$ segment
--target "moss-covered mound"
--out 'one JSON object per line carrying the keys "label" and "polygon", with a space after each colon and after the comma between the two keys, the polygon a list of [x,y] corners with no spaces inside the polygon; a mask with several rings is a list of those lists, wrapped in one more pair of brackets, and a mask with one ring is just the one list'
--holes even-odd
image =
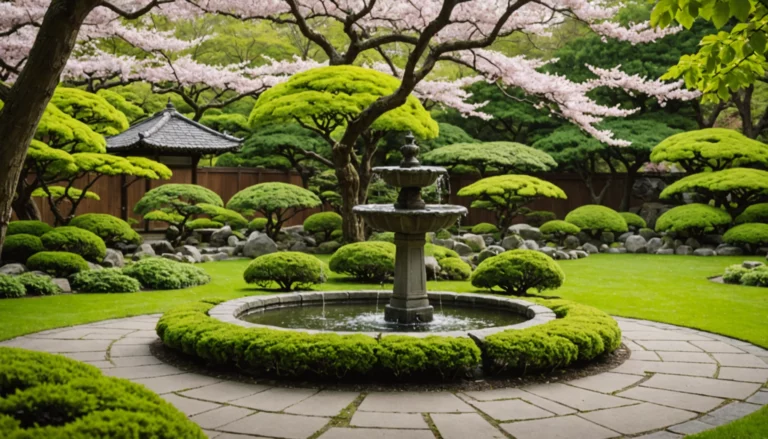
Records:
{"label": "moss-covered mound", "polygon": [[567,214],[564,220],[577,226],[582,230],[594,236],[599,236],[601,232],[607,232],[622,233],[628,231],[628,227],[626,222],[620,214],[612,209],[601,205],[586,205],[577,208]]}
{"label": "moss-covered mound", "polygon": [[42,242],[45,248],[50,251],[61,251],[73,253],[80,255],[87,260],[98,263],[104,259],[106,252],[106,246],[102,238],[87,230],[70,226],[59,227],[45,234],[41,238]]}
{"label": "moss-covered mound", "polygon": [[78,254],[68,252],[50,251],[45,251],[34,254],[27,261],[27,267],[31,270],[41,271],[56,277],[66,277],[79,272],[89,270],[87,262]]}
{"label": "moss-covered mound", "polygon": [[57,355],[29,351],[21,349],[0,347],[0,433],[0,437],[8,439],[25,438],[65,438],[88,439],[106,438],[205,439],[205,434],[182,413],[158,396],[144,387],[122,379],[106,377],[95,367]]}
{"label": "moss-covered mound", "polygon": [[643,218],[636,214],[629,212],[619,212],[619,214],[624,219],[628,226],[633,227],[636,229],[646,228],[647,226],[646,222]]}
{"label": "moss-covered mound", "polygon": [[2,250],[2,260],[5,262],[14,262],[25,263],[29,257],[44,250],[41,239],[37,236],[29,234],[14,234],[6,237]]}
{"label": "moss-covered mound", "polygon": [[53,230],[53,227],[41,221],[33,220],[21,220],[19,221],[13,221],[9,223],[7,230],[6,235],[27,234],[34,235],[39,237],[52,230]]}
{"label": "moss-covered mound", "polygon": [[138,245],[142,242],[142,238],[126,221],[108,214],[89,213],[89,214],[80,215],[73,219],[68,225],[87,230],[102,238],[107,246],[113,246],[119,243],[134,244]]}
{"label": "moss-covered mound", "polygon": [[768,224],[756,223],[745,223],[736,226],[728,230],[723,236],[723,240],[729,244],[744,247],[749,246],[756,250],[757,248],[768,245]]}
{"label": "moss-covered mound", "polygon": [[731,222],[731,217],[729,213],[721,209],[711,206],[699,203],[693,203],[675,207],[664,213],[657,219],[656,226],[656,232],[666,232],[683,237],[695,237],[714,232],[720,229],[728,226]]}

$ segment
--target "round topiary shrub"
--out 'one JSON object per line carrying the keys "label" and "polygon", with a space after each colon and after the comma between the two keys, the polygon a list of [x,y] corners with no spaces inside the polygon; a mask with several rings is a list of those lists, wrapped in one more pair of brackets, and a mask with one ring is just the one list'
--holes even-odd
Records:
{"label": "round topiary shrub", "polygon": [[542,234],[555,236],[560,237],[564,237],[568,235],[574,235],[578,234],[581,230],[579,227],[571,223],[561,220],[553,220],[545,223],[539,229]]}
{"label": "round topiary shrub", "polygon": [[599,237],[602,232],[606,232],[623,233],[628,231],[627,223],[621,215],[613,209],[599,205],[585,205],[573,210],[566,215],[565,221],[578,226],[582,231],[587,233],[594,237]]}
{"label": "round topiary shrub", "polygon": [[747,272],[742,275],[741,280],[741,284],[748,286],[768,287],[768,267],[764,266],[760,266],[747,271]]}
{"label": "round topiary shrub", "polygon": [[74,253],[80,255],[84,258],[97,263],[103,261],[106,253],[106,246],[103,240],[98,236],[90,231],[74,227],[59,227],[45,234],[41,238],[42,242],[47,251],[60,251]]}
{"label": "round topiary shrub", "polygon": [[438,230],[435,236],[438,240],[439,239],[443,240],[450,239],[453,237],[450,231],[449,231],[445,229],[442,229]]}
{"label": "round topiary shrub", "polygon": [[317,234],[322,236],[322,241],[328,241],[335,230],[342,229],[342,216],[335,212],[321,212],[309,216],[303,223],[304,231],[313,235]]}
{"label": "round topiary shrub", "polygon": [[0,384],[0,438],[137,438],[174,439],[180,438],[201,439],[207,437],[200,428],[170,404],[143,386],[121,379],[103,376],[97,368],[62,356],[14,348],[0,347],[0,376],[5,377]]}
{"label": "round topiary shrub", "polygon": [[736,264],[730,266],[725,269],[723,276],[723,282],[731,284],[740,284],[742,279],[743,275],[751,271],[740,264]]}
{"label": "round topiary shrub", "polygon": [[470,229],[473,234],[491,234],[499,232],[498,228],[494,225],[490,223],[478,223]]}
{"label": "round topiary shrub", "polygon": [[273,282],[278,284],[281,290],[288,291],[295,289],[306,289],[315,284],[326,282],[322,262],[314,256],[299,252],[288,251],[268,254],[260,256],[253,260],[246,269],[244,273],[244,278],[247,283],[254,283],[263,288],[270,286]]}
{"label": "round topiary shrub", "polygon": [[61,288],[52,281],[51,277],[32,273],[24,273],[15,277],[16,279],[24,285],[27,295],[43,296],[54,295],[61,293]]}
{"label": "round topiary shrub", "polygon": [[139,281],[142,286],[147,289],[158,290],[164,290],[179,289],[206,284],[210,281],[210,277],[203,269],[190,264],[182,263],[163,258],[145,258],[121,269],[124,274],[131,277]]}
{"label": "round topiary shrub", "polygon": [[67,277],[75,273],[89,270],[88,264],[83,257],[78,254],[68,252],[50,251],[44,251],[31,256],[27,261],[27,267],[31,270],[41,271],[56,277]]}
{"label": "round topiary shrub", "polygon": [[136,245],[141,244],[142,240],[141,236],[124,220],[108,214],[103,214],[91,213],[78,216],[71,220],[69,224],[71,226],[90,231],[101,238],[107,246],[112,247],[119,243]]}
{"label": "round topiary shrub", "polygon": [[394,232],[378,232],[372,234],[367,241],[385,242],[394,243],[395,237]]}
{"label": "round topiary shrub", "polygon": [[442,277],[448,280],[468,280],[472,272],[471,266],[458,257],[447,257],[439,261],[441,272],[441,277]]}
{"label": "round topiary shrub", "polygon": [[630,212],[620,212],[619,215],[624,219],[628,226],[632,227],[636,230],[642,229],[647,227],[646,221],[638,215]]}
{"label": "round topiary shrub", "polygon": [[664,213],[657,219],[656,226],[656,231],[671,233],[677,236],[684,237],[698,237],[706,234],[711,233],[728,226],[731,222],[731,216],[724,210],[707,205],[698,203],[694,203],[675,207]]}
{"label": "round topiary shrub", "polygon": [[191,230],[206,229],[217,229],[222,228],[224,224],[220,222],[207,218],[199,218],[187,222],[186,227]]}
{"label": "round topiary shrub", "polygon": [[14,221],[10,222],[7,228],[6,235],[26,234],[38,236],[39,237],[52,230],[53,230],[53,227],[41,221],[33,220],[21,220],[19,221]]}
{"label": "round topiary shrub", "polygon": [[2,252],[2,259],[6,262],[14,262],[25,263],[29,257],[44,250],[43,244],[41,240],[38,236],[27,234],[15,234],[7,237],[3,245]]}
{"label": "round topiary shrub", "polygon": [[[17,279],[13,276],[2,274],[0,274],[0,298],[15,298],[22,297],[26,295],[26,290],[23,284]],[[2,424],[0,424],[0,429],[2,428]]]}
{"label": "round topiary shrub", "polygon": [[139,281],[122,273],[121,269],[114,268],[81,272],[71,277],[71,287],[76,291],[80,293],[133,293],[141,290],[141,285]]}
{"label": "round topiary shrub", "polygon": [[728,230],[723,236],[723,241],[729,244],[742,247],[749,247],[754,250],[763,246],[768,245],[768,224],[758,223],[746,223],[744,224],[738,225]]}
{"label": "round topiary shrub", "polygon": [[459,258],[459,254],[455,251],[438,245],[427,243],[425,246],[424,251],[426,256],[433,256],[439,262],[446,258]]}
{"label": "round topiary shrub", "polygon": [[251,231],[257,231],[262,232],[265,230],[267,223],[267,219],[262,217],[260,217],[252,220],[248,225],[248,230]]}
{"label": "round topiary shrub", "polygon": [[748,207],[739,215],[734,219],[735,224],[754,223],[761,223],[768,224],[768,203],[758,203]]}
{"label": "round topiary shrub", "polygon": [[366,282],[375,281],[383,281],[394,275],[395,245],[387,242],[359,242],[342,246],[334,253],[329,262],[330,269],[335,272],[349,275],[358,280]]}
{"label": "round topiary shrub", "polygon": [[479,288],[486,288],[492,292],[497,286],[507,294],[518,295],[525,295],[530,288],[536,288],[539,292],[549,289],[555,289],[561,286],[565,278],[565,274],[556,262],[548,256],[537,251],[518,249],[504,252],[496,256],[491,257],[481,262],[471,276],[472,285]]}

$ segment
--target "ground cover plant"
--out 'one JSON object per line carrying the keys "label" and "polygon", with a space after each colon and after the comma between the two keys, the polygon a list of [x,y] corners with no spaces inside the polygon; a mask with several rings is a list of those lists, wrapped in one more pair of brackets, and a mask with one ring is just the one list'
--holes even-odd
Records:
{"label": "ground cover plant", "polygon": [[78,273],[72,276],[70,282],[72,288],[79,293],[130,293],[140,291],[141,285],[138,280],[124,274],[120,269],[114,268],[88,271]]}

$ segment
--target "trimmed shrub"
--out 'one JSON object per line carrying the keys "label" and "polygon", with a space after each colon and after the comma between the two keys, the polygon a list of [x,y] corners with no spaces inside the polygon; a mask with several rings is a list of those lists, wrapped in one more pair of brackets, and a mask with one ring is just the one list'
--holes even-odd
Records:
{"label": "trimmed shrub", "polygon": [[303,289],[311,287],[312,285],[325,282],[325,276],[322,262],[314,256],[299,252],[289,252],[269,253],[258,257],[251,262],[244,272],[244,278],[247,283],[254,283],[263,288],[270,286],[275,281],[283,291],[290,291],[296,288]]}
{"label": "trimmed shrub", "polygon": [[210,283],[210,277],[203,269],[190,264],[186,264],[163,258],[145,258],[121,269],[124,274],[137,280],[146,289],[163,290],[178,289]]}
{"label": "trimmed shrub", "polygon": [[15,234],[7,237],[3,245],[2,252],[2,258],[4,262],[14,262],[25,263],[29,257],[44,250],[43,244],[41,240],[38,236],[27,234]]}
{"label": "trimmed shrub", "polygon": [[356,279],[365,282],[382,281],[394,275],[395,245],[387,242],[369,242],[351,243],[343,246],[334,253],[329,262],[330,269],[335,272],[350,275]]}
{"label": "trimmed shrub", "polygon": [[470,229],[473,234],[491,234],[499,232],[498,228],[494,225],[490,223],[478,223]]}
{"label": "trimmed shrub", "polygon": [[606,232],[623,233],[628,231],[627,223],[621,215],[613,209],[599,205],[585,205],[573,210],[566,215],[564,220],[579,227],[583,231],[595,237],[599,237],[602,232]]}
{"label": "trimmed shrub", "polygon": [[39,275],[32,273],[24,273],[15,277],[15,278],[24,285],[27,295],[43,296],[54,295],[61,293],[61,288],[52,281],[51,277],[47,276]]}
{"label": "trimmed shrub", "polygon": [[343,230],[339,229],[335,230],[334,230],[331,235],[331,240],[339,242],[341,242],[343,238]]}
{"label": "trimmed shrub", "polygon": [[750,270],[741,277],[741,283],[744,285],[749,286],[768,287],[768,267],[760,266]]}
{"label": "trimmed shrub", "polygon": [[628,226],[633,227],[638,230],[647,227],[646,221],[638,215],[630,212],[619,212],[619,215],[624,219]]}
{"label": "trimmed shrub", "polygon": [[26,295],[26,291],[25,287],[16,277],[4,274],[0,274],[0,298],[15,298],[22,297]]}
{"label": "trimmed shrub", "polygon": [[459,258],[459,254],[455,251],[447,248],[429,243],[426,243],[424,250],[426,256],[433,256],[439,262],[446,258]]}
{"label": "trimmed shrub", "polygon": [[448,257],[440,260],[439,262],[441,269],[441,276],[449,280],[468,280],[472,272],[471,266],[458,257]]}
{"label": "trimmed shrub", "polygon": [[391,335],[382,337],[377,348],[378,359],[381,367],[390,372],[395,376],[421,375],[426,374],[432,375],[436,373],[443,378],[455,378],[458,373],[468,371],[481,362],[481,352],[470,338],[460,338],[433,336],[422,338],[417,338],[406,336]]}
{"label": "trimmed shrub", "polygon": [[141,285],[137,280],[122,273],[121,269],[115,268],[101,270],[87,271],[75,274],[71,279],[71,287],[79,293],[133,293],[141,290]]}
{"label": "trimmed shrub", "polygon": [[501,288],[506,294],[525,295],[530,288],[536,288],[539,292],[549,289],[555,289],[561,286],[565,278],[565,274],[556,262],[548,256],[537,251],[519,249],[505,252],[487,259],[480,263],[477,268],[472,274],[471,279],[472,285],[479,288],[486,288],[492,292],[495,287]]}
{"label": "trimmed shrub", "polygon": [[75,273],[89,270],[89,266],[83,257],[78,254],[68,252],[50,251],[44,251],[31,256],[27,261],[27,267],[31,270],[41,271],[56,277],[67,277]]}
{"label": "trimmed shrub", "polygon": [[394,232],[378,232],[373,234],[369,237],[368,241],[381,242],[385,242],[394,243],[395,236]]}
{"label": "trimmed shrub", "polygon": [[742,279],[743,275],[751,271],[740,264],[736,264],[730,266],[725,269],[723,276],[723,282],[731,284],[740,284]]}
{"label": "trimmed shrub", "polygon": [[13,221],[9,223],[6,233],[7,236],[19,234],[25,234],[34,235],[39,237],[48,232],[53,230],[53,227],[41,221],[33,220],[22,220],[18,221]]}
{"label": "trimmed shrub", "polygon": [[321,212],[309,216],[303,223],[304,231],[311,234],[318,234],[322,235],[322,241],[328,241],[331,237],[332,233],[342,227],[342,216],[335,212]]}
{"label": "trimmed shrub", "polygon": [[262,232],[265,230],[267,223],[267,219],[262,217],[260,217],[252,220],[248,225],[248,230],[251,231],[257,231]]}
{"label": "trimmed shrub", "polygon": [[200,218],[193,220],[186,222],[186,227],[191,230],[204,229],[218,229],[223,227],[223,223],[207,218]]}
{"label": "trimmed shrub", "polygon": [[119,218],[106,214],[100,214],[93,213],[76,216],[68,225],[87,230],[97,235],[104,241],[107,246],[112,247],[119,243],[133,244],[137,245],[142,242],[141,236],[126,222]]}
{"label": "trimmed shrub", "polygon": [[754,223],[761,223],[768,224],[768,203],[758,203],[760,204],[755,204],[748,207],[734,220],[735,224]]}
{"label": "trimmed shrub", "polygon": [[438,239],[443,239],[443,240],[447,239],[451,239],[453,236],[450,231],[449,231],[445,229],[442,229],[438,230],[435,236]]}
{"label": "trimmed shrub", "polygon": [[768,245],[768,224],[756,223],[746,223],[744,224],[738,225],[728,230],[723,236],[724,242],[733,245],[744,247],[749,246],[756,250],[759,247]]}
{"label": "trimmed shrub", "polygon": [[539,227],[545,223],[549,221],[556,220],[556,214],[552,212],[548,211],[530,211],[524,214],[525,223],[534,227]]}
{"label": "trimmed shrub", "polygon": [[707,205],[698,203],[694,203],[675,207],[664,213],[657,219],[656,226],[656,231],[672,233],[678,236],[685,237],[698,237],[708,233],[711,233],[728,226],[731,222],[731,216],[724,210]]}
{"label": "trimmed shrub", "polygon": [[103,376],[97,368],[62,356],[13,348],[0,347],[0,375],[3,379],[0,383],[0,438],[119,438],[136,437],[162,439],[174,439],[179,438],[202,439],[206,437],[200,428],[170,404],[143,386],[121,379]]}
{"label": "trimmed shrub", "polygon": [[103,240],[95,234],[87,230],[74,227],[66,226],[64,227],[59,227],[45,234],[41,238],[42,242],[46,250],[70,252],[80,255],[84,258],[97,263],[103,261],[106,253],[106,246]]}
{"label": "trimmed shrub", "polygon": [[563,237],[567,235],[574,235],[578,234],[581,230],[579,227],[571,223],[561,220],[554,220],[546,222],[539,229],[542,234]]}

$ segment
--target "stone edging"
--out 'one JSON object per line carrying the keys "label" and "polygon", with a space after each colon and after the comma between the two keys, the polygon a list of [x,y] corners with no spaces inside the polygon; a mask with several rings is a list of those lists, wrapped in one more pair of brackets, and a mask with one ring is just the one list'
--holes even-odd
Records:
{"label": "stone edging", "polygon": [[[263,328],[310,333],[334,333],[342,335],[361,334],[377,338],[382,333],[376,332],[359,332],[327,331],[286,328],[252,323],[239,319],[239,316],[256,309],[286,306],[296,306],[301,304],[316,305],[323,303],[334,303],[350,301],[368,301],[379,300],[388,301],[392,294],[392,291],[367,290],[352,291],[305,292],[246,297],[225,302],[216,306],[209,311],[209,316],[220,321],[244,327]],[[524,315],[530,319],[518,324],[468,331],[432,332],[404,332],[396,334],[416,337],[439,336],[483,338],[496,333],[508,330],[519,330],[543,324],[556,319],[554,312],[550,309],[524,300],[470,293],[438,292],[429,291],[428,296],[433,307],[442,303],[457,303],[469,306],[480,305],[490,308],[500,308]]]}

